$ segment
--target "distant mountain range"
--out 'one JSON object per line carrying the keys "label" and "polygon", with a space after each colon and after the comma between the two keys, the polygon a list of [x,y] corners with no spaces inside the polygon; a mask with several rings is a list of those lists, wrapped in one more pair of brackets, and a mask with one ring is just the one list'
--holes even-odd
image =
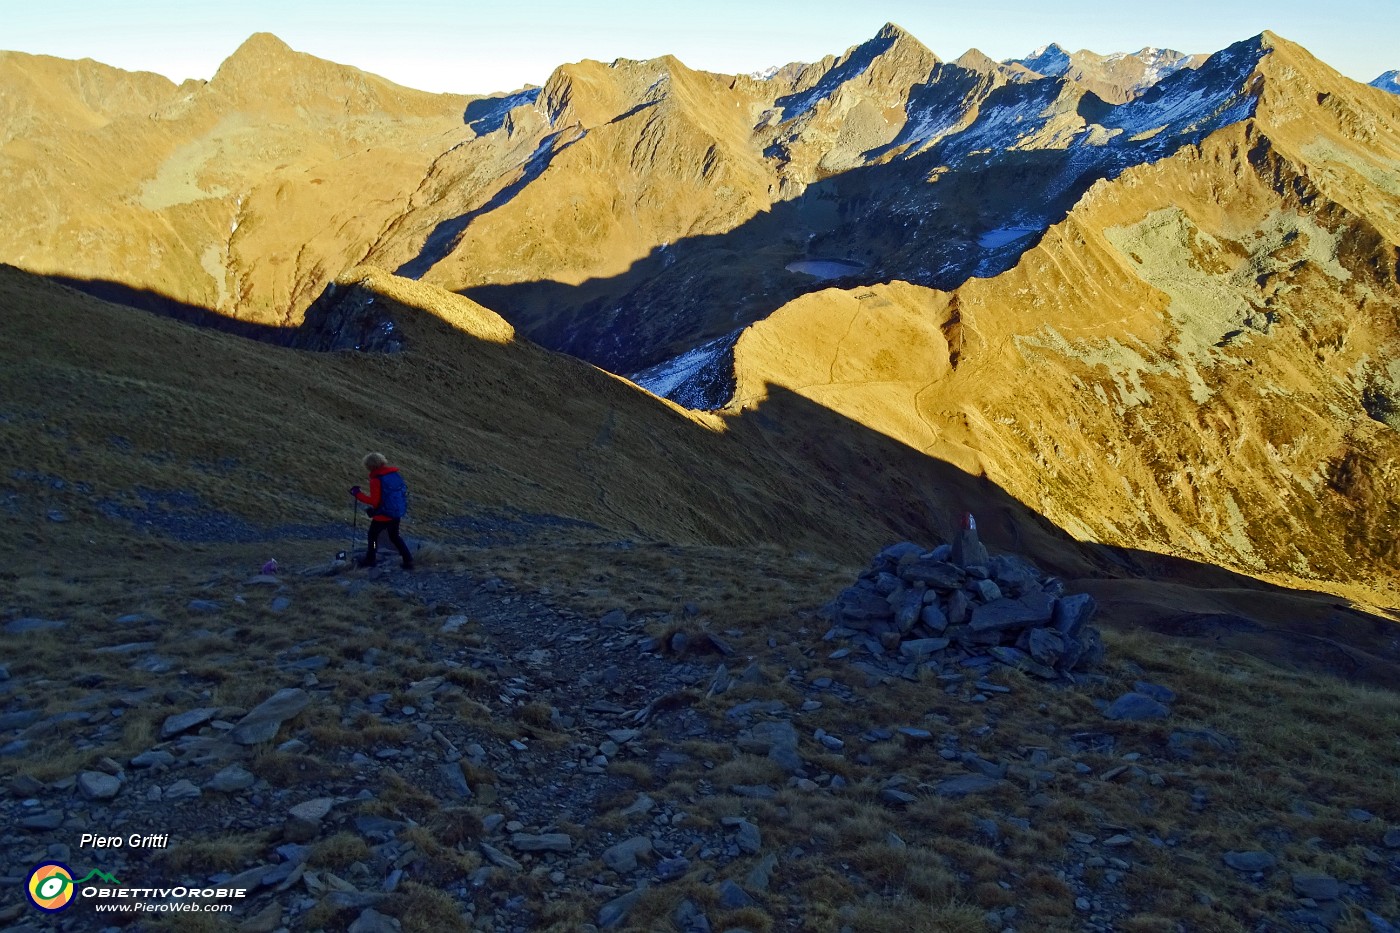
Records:
{"label": "distant mountain range", "polygon": [[483,98],[426,94],[292,50],[270,34],[253,35],[207,82],[173,83],[92,63],[0,52],[0,260],[122,303],[288,343],[319,327],[316,346],[414,350],[361,293],[331,284],[363,266],[473,298],[539,344],[574,355],[687,406],[735,418],[763,410],[775,442],[798,457],[821,440],[782,433],[782,400],[802,399],[1000,488],[1076,537],[1204,560],[1287,581],[1385,590],[1400,574],[1400,280],[1400,98],[1344,78],[1298,45],[1267,32],[1205,57],[1151,48],[1126,56],[1048,47],[1023,59],[998,63],[974,50],[948,63],[892,23],[844,53],[751,76],[697,72],[671,57],[561,65],[543,86]]}
{"label": "distant mountain range", "polygon": [[1101,55],[1085,50],[1070,54],[1057,44],[1053,43],[1035,51],[1025,58],[1002,62],[1011,75],[1022,68],[1027,78],[1059,76],[1067,78],[1095,93],[1104,100],[1114,103],[1124,103],[1138,96],[1169,75],[1184,68],[1195,68],[1207,59],[1206,55],[1188,55],[1172,50],[1148,47],[1132,54],[1119,53]]}
{"label": "distant mountain range", "polygon": [[1384,73],[1372,81],[1370,85],[1395,94],[1400,94],[1400,70],[1392,70]]}

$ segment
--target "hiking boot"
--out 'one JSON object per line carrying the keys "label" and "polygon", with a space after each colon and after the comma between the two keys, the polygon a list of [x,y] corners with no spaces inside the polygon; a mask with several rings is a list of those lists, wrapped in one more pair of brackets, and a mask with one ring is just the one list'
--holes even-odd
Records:
{"label": "hiking boot", "polygon": [[414,568],[414,563],[411,561],[404,561],[402,564],[402,569],[406,571],[412,571]]}
{"label": "hiking boot", "polygon": [[363,568],[371,568],[376,566],[376,560],[373,558],[361,558],[356,561],[356,566]]}

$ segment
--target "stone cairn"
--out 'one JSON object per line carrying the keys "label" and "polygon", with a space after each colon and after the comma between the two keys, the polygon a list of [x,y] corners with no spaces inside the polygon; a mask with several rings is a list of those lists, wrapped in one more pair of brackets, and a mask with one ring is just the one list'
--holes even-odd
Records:
{"label": "stone cairn", "polygon": [[1063,581],[1043,574],[1020,555],[990,555],[980,542],[973,517],[969,513],[952,542],[927,551],[907,541],[882,550],[856,582],[826,607],[834,625],[826,638],[848,638],[865,647],[875,659],[940,670],[947,664],[977,666],[984,657],[1049,680],[1100,664],[1104,650],[1098,630],[1089,625],[1097,603],[1087,594],[1063,595]]}

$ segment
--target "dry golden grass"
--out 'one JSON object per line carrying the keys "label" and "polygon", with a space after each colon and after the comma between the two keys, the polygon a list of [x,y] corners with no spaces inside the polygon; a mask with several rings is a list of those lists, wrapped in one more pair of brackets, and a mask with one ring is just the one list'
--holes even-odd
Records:
{"label": "dry golden grass", "polygon": [[[663,806],[687,812],[686,829],[723,836],[720,817],[743,814],[757,821],[772,852],[802,846],[805,856],[780,862],[780,896],[765,902],[772,922],[814,929],[978,929],[960,925],[1010,902],[1049,930],[1075,930],[1073,896],[1056,872],[1080,857],[1070,846],[1070,831],[1105,836],[1104,825],[1126,826],[1135,837],[1178,835],[1177,846],[1159,849],[1140,842],[1121,854],[1132,864],[1119,889],[1141,911],[1140,929],[1174,916],[1194,929],[1241,929],[1292,904],[1285,871],[1269,875],[1262,891],[1233,877],[1219,862],[1220,851],[1264,847],[1269,829],[1283,829],[1292,840],[1274,847],[1283,865],[1362,881],[1377,892],[1380,914],[1399,907],[1385,875],[1364,853],[1400,815],[1394,777],[1400,770],[1400,702],[1394,694],[1289,671],[1246,656],[1114,625],[1108,632],[1108,683],[1071,689],[996,670],[989,676],[1013,689],[983,705],[948,696],[930,677],[866,689],[846,665],[831,661],[812,607],[847,583],[854,570],[830,559],[792,560],[777,548],[666,547],[643,543],[617,550],[582,541],[577,548],[452,549],[447,557],[476,580],[499,574],[527,591],[549,586],[552,600],[589,616],[621,605],[645,621],[645,633],[714,631],[757,662],[769,680],[694,704],[715,734],[676,743],[692,760],[661,774],[648,757],[616,759],[607,777],[628,779],[627,791],[603,802],[601,819],[566,829],[579,839],[637,827],[616,815],[643,789]],[[156,745],[165,715],[203,704],[245,709],[303,676],[278,669],[280,658],[325,655],[333,660],[315,675],[327,697],[302,713],[282,734],[311,741],[310,754],[259,749],[247,767],[279,789],[342,779],[343,754],[411,741],[411,727],[348,717],[347,706],[382,691],[401,703],[413,681],[442,674],[450,688],[435,695],[440,714],[459,718],[480,736],[518,737],[528,727],[543,743],[572,741],[551,728],[544,700],[493,715],[497,678],[489,669],[442,668],[431,644],[443,616],[374,587],[351,600],[336,580],[285,578],[294,609],[281,617],[260,612],[255,590],[238,588],[263,548],[231,546],[226,554],[184,546],[154,550],[138,566],[119,554],[55,573],[10,571],[25,613],[71,620],[61,639],[1,643],[13,678],[44,679],[46,713],[75,709],[91,695],[151,687],[174,698],[130,708],[102,744],[79,751],[70,742],[90,725],[37,738],[34,757],[0,762],[0,773],[60,779],[111,755],[120,761]],[[450,885],[481,863],[473,850],[494,784],[508,801],[512,789],[488,767],[465,766],[480,807],[448,807],[408,769],[385,775],[355,811],[417,821],[410,840],[429,875]],[[929,745],[856,740],[867,728],[909,723],[959,735],[958,748],[1021,765],[1029,748],[1046,748],[1058,759],[1069,732],[1107,730],[1118,739],[1114,755],[1078,754],[1092,775],[1051,763],[1034,805],[1022,789],[953,802],[934,796],[926,785],[966,770]],[[841,775],[851,783],[843,793],[797,791],[768,759],[736,752],[725,711],[741,700],[778,698],[795,710],[808,694],[777,680],[792,670],[808,683],[820,675],[856,685],[851,704],[822,693],[823,707],[798,721],[802,755],[813,771]],[[1169,685],[1179,693],[1170,722],[1107,724],[1092,702],[1126,691],[1138,677]],[[273,842],[213,831],[181,848],[174,864],[191,871],[240,870],[264,856]],[[449,929],[462,922],[459,902],[430,888],[407,886],[385,905],[411,929]],[[665,892],[691,892],[715,922],[754,923],[715,910],[705,863],[692,854],[692,875],[651,895],[638,907],[641,927],[675,906]],[[516,889],[541,909],[541,928],[566,930],[596,919],[597,904],[585,896],[546,901],[549,885],[523,878]],[[1172,729],[1216,728],[1237,740],[1234,757],[1180,763],[1165,756]],[[86,654],[91,648],[149,637],[177,666],[166,676],[131,671],[128,657]],[[901,811],[878,801],[879,783],[895,771],[910,778],[918,801]],[[1139,766],[1163,784],[1099,780],[1126,752],[1141,752]],[[360,845],[335,835],[316,858],[339,867],[364,859]],[[844,757],[820,750],[809,737],[817,726],[851,741]],[[756,801],[729,795],[729,784],[765,784],[778,788],[776,800]],[[223,614],[197,617],[185,607],[193,597],[224,599]],[[128,611],[148,611],[162,624],[119,628],[111,620]],[[80,686],[66,664],[76,650],[86,660],[81,673],[104,678],[96,687]],[[979,834],[978,817],[999,819],[1003,841],[993,844]],[[387,655],[371,673],[357,668],[371,646]],[[1372,810],[1378,820],[1362,826],[1347,815],[1353,806]],[[1191,792],[1199,786],[1211,800],[1203,814],[1192,808]],[[354,918],[326,913],[312,917],[330,929]],[[711,655],[679,659],[707,666],[722,660]],[[1029,819],[1029,832],[1011,827],[1006,817]],[[1214,905],[1197,904],[1196,891],[1210,891]],[[905,839],[907,850],[889,844],[891,831]],[[990,723],[993,732],[975,739],[971,730]],[[245,605],[227,599],[235,591],[250,595]],[[477,631],[463,645],[489,644]],[[213,635],[185,641],[199,627]],[[718,793],[698,794],[701,780]]]}
{"label": "dry golden grass", "polygon": [[441,810],[434,814],[426,825],[437,841],[445,847],[453,848],[472,845],[482,837],[483,833],[480,813],[474,808],[455,807]]}
{"label": "dry golden grass", "polygon": [[435,814],[439,808],[438,802],[434,796],[418,788],[392,770],[387,770],[381,773],[385,785],[376,794],[376,801],[391,808],[392,812],[418,820],[424,820]]}
{"label": "dry golden grass", "polygon": [[184,877],[213,874],[219,872],[237,872],[252,864],[265,852],[273,836],[269,831],[243,834],[227,834],[212,840],[181,842],[155,856],[163,870]]}
{"label": "dry golden grass", "polygon": [[324,722],[313,725],[307,730],[308,738],[323,751],[332,751],[344,748],[355,748],[364,750],[393,745],[403,742],[414,733],[411,728],[401,724],[385,723],[368,714],[364,714],[359,721],[349,726],[344,726],[337,722]]}
{"label": "dry golden grass", "polygon": [[955,902],[939,905],[911,899],[898,899],[889,901],[884,900],[860,905],[850,918],[850,924],[861,933],[875,933],[895,929],[912,933],[984,933],[986,926],[983,909],[973,905]]}
{"label": "dry golden grass", "polygon": [[651,788],[655,783],[655,778],[653,770],[645,761],[634,760],[613,760],[609,762],[608,767],[609,774],[630,779],[636,787],[643,789]]}
{"label": "dry golden grass", "polygon": [[[473,852],[464,852],[455,845],[449,845],[442,841],[427,827],[415,826],[403,831],[399,838],[412,845],[419,857],[415,860],[416,870],[414,876],[422,882],[442,886],[454,883],[482,864],[480,856]],[[451,835],[457,835],[457,829],[454,825]]]}
{"label": "dry golden grass", "polygon": [[269,749],[258,754],[248,765],[249,770],[256,776],[267,781],[275,787],[296,787],[304,784],[328,781],[342,776],[345,772],[341,767],[320,756],[277,751]]}
{"label": "dry golden grass", "polygon": [[313,868],[324,868],[337,871],[345,869],[356,863],[368,859],[371,855],[369,847],[363,838],[353,833],[342,831],[314,843],[308,856],[307,865]]}
{"label": "dry golden grass", "polygon": [[780,784],[785,780],[785,774],[777,764],[768,758],[744,753],[737,753],[732,759],[717,766],[711,773],[711,779],[716,786],[745,785]]}

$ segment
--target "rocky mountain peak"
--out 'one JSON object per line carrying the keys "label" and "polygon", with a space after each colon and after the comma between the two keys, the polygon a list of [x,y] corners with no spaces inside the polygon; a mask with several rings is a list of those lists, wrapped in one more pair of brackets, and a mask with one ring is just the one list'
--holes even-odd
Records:
{"label": "rocky mountain peak", "polygon": [[969,70],[984,74],[989,74],[1000,69],[1000,64],[977,48],[970,48],[955,60],[953,64]]}
{"label": "rocky mountain peak", "polygon": [[274,34],[266,32],[257,32],[249,36],[220,66],[213,80],[228,80],[231,76],[292,58],[298,54],[289,46]]}
{"label": "rocky mountain peak", "polygon": [[1370,86],[1376,87],[1394,94],[1400,94],[1400,70],[1390,70],[1380,75],[1370,83]]}
{"label": "rocky mountain peak", "polygon": [[274,94],[273,100],[285,93],[287,85],[294,81],[304,84],[305,72],[315,70],[317,65],[331,65],[312,56],[297,52],[272,33],[260,32],[250,36],[219,66],[209,83],[210,88],[235,96],[246,95],[257,98],[265,94]]}
{"label": "rocky mountain peak", "polygon": [[892,22],[887,22],[877,33],[875,39],[884,39],[895,40],[903,38],[918,42],[913,36],[900,26]]}
{"label": "rocky mountain peak", "polygon": [[1066,72],[1071,67],[1071,57],[1067,51],[1058,44],[1053,42],[1032,52],[1023,59],[1010,60],[1005,64],[1019,64],[1030,70],[1046,76],[1060,75]]}
{"label": "rocky mountain peak", "polygon": [[882,51],[902,56],[914,56],[920,58],[931,57],[936,64],[939,60],[936,55],[917,38],[896,24],[890,22],[885,24],[871,41],[864,44],[862,48],[873,43],[885,43]]}

